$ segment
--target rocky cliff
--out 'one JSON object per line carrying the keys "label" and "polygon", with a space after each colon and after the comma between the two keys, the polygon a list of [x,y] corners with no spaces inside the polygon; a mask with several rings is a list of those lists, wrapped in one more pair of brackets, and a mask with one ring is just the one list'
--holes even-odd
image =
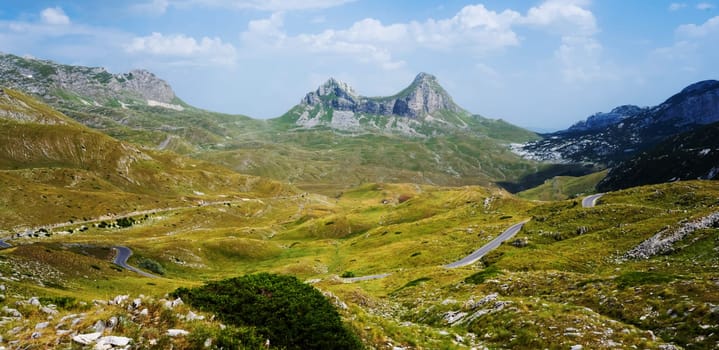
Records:
{"label": "rocky cliff", "polygon": [[313,91],[307,94],[295,108],[281,118],[303,128],[322,126],[338,130],[355,131],[387,132],[412,136],[431,136],[444,133],[448,130],[467,130],[487,119],[472,115],[458,106],[441,86],[435,76],[425,73],[420,73],[407,88],[394,95],[385,97],[368,97],[360,95],[348,84],[332,78]]}
{"label": "rocky cliff", "polygon": [[354,113],[361,113],[388,116],[392,115],[416,119],[442,110],[454,112],[463,111],[454,102],[447,92],[440,86],[435,76],[425,73],[419,73],[409,87],[396,95],[388,97],[366,97],[358,95],[348,84],[331,78],[316,90],[307,94],[303,99],[301,103],[309,106],[324,105],[339,111],[350,111]]}
{"label": "rocky cliff", "polygon": [[168,83],[146,70],[133,70],[127,73],[113,74],[101,67],[88,67],[64,65],[55,63],[51,61],[20,57],[8,54],[0,54],[0,85],[30,93],[49,101],[56,99],[74,99],[83,104],[94,104],[105,105],[110,103],[125,104],[140,102],[144,104],[169,105],[176,100],[176,96]]}

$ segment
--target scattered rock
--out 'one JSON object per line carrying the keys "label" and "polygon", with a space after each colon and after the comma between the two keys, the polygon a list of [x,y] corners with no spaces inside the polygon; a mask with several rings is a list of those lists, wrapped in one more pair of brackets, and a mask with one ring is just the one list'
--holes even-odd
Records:
{"label": "scattered rock", "polygon": [[72,338],[74,342],[84,345],[89,345],[93,343],[102,336],[102,333],[99,332],[84,334],[77,335]]}
{"label": "scattered rock", "polygon": [[20,318],[24,317],[23,316],[17,309],[8,308],[7,306],[3,306],[2,310],[3,312],[4,313],[13,317]]}
{"label": "scattered rock", "polygon": [[200,320],[204,320],[205,318],[204,316],[195,314],[193,311],[189,311],[185,317],[188,321]]}
{"label": "scattered rock", "polygon": [[118,321],[117,317],[113,316],[106,321],[106,328],[110,328],[111,329],[115,327],[118,323]]}
{"label": "scattered rock", "polygon": [[44,306],[40,308],[41,312],[42,312],[49,315],[54,315],[58,314],[58,311],[54,309],[49,307]]}
{"label": "scattered rock", "polygon": [[179,329],[168,329],[167,331],[167,335],[171,337],[184,336],[189,334],[189,332],[185,330]]}
{"label": "scattered rock", "polygon": [[32,297],[28,300],[28,304],[29,304],[33,306],[41,306],[41,304],[38,297]]}
{"label": "scattered rock", "polygon": [[109,302],[109,304],[114,305],[120,305],[129,299],[129,295],[119,295]]}
{"label": "scattered rock", "polygon": [[93,328],[94,332],[98,332],[102,333],[105,329],[105,322],[101,321],[103,320],[99,320],[93,325],[92,330]]}
{"label": "scattered rock", "polygon": [[48,327],[49,326],[49,322],[43,322],[36,324],[35,328],[36,330],[40,330]]}
{"label": "scattered rock", "polygon": [[97,340],[97,344],[107,344],[113,346],[124,346],[128,345],[131,341],[133,339],[129,338],[120,336],[104,336],[106,337],[102,337]]}
{"label": "scattered rock", "polygon": [[574,345],[570,347],[570,350],[582,350],[583,348],[583,346],[578,344],[576,345]]}

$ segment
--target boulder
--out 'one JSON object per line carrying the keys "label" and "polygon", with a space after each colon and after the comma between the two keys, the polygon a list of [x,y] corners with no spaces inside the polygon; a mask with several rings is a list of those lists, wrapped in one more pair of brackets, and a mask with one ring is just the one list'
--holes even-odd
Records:
{"label": "boulder", "polygon": [[88,345],[92,344],[103,335],[99,332],[93,332],[95,333],[81,334],[77,335],[72,338],[74,342],[84,345]]}

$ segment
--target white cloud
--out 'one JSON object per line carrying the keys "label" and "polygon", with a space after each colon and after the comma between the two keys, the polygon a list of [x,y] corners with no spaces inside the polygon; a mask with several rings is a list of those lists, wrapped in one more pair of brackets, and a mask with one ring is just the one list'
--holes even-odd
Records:
{"label": "white cloud", "polygon": [[681,36],[690,37],[705,37],[711,34],[715,34],[719,35],[719,15],[709,19],[704,23],[700,25],[692,24],[685,24],[680,26],[676,29],[676,33]]}
{"label": "white cloud", "polygon": [[147,14],[157,15],[164,14],[167,10],[170,4],[169,0],[151,0],[150,2],[146,2],[138,4],[136,4],[131,7],[133,11],[138,13]]}
{"label": "white cloud", "polygon": [[685,3],[671,3],[669,6],[669,11],[677,11],[681,9],[686,7],[688,5]]}
{"label": "white cloud", "polygon": [[548,0],[538,6],[530,8],[523,22],[528,24],[557,30],[562,33],[573,33],[573,35],[591,35],[597,32],[597,27],[596,20],[592,12],[582,7],[588,5],[588,1],[578,0],[574,1],[570,0]]}
{"label": "white cloud", "polygon": [[701,2],[696,5],[696,9],[704,11],[705,10],[710,10],[714,8],[715,7],[713,4],[706,2]]}
{"label": "white cloud", "polygon": [[263,11],[278,12],[300,10],[331,8],[355,1],[356,0],[153,0],[146,2],[132,6],[137,10],[141,10],[145,9],[154,14],[164,14],[170,6],[181,8],[204,7],[211,7],[244,10],[250,9]]}
{"label": "white cloud", "polygon": [[53,8],[47,8],[41,11],[41,17],[43,22],[48,24],[55,25],[67,25],[71,23],[69,18],[60,7],[55,7]]}
{"label": "white cloud", "polygon": [[592,36],[598,32],[596,20],[592,12],[584,8],[589,3],[584,0],[549,0],[537,6],[530,8],[525,15],[510,9],[499,12],[488,9],[482,4],[465,6],[453,16],[448,18],[385,24],[374,18],[365,18],[344,29],[328,29],[318,33],[287,34],[283,27],[283,18],[281,14],[275,13],[268,18],[251,21],[246,31],[241,36],[243,43],[249,48],[290,49],[294,52],[319,53],[346,56],[356,61],[376,64],[385,69],[396,69],[404,66],[405,62],[397,57],[410,54],[414,51],[423,49],[468,53],[474,55],[484,55],[520,45],[521,41],[514,28],[527,27],[560,34],[562,44],[555,54],[559,61],[572,79],[596,77],[595,69],[582,64],[582,58],[590,60],[594,66],[598,65],[601,46]]}
{"label": "white cloud", "polygon": [[161,56],[178,59],[174,62],[191,65],[198,65],[217,64],[230,65],[235,63],[237,54],[234,46],[228,43],[224,43],[221,39],[204,37],[198,40],[181,34],[171,35],[165,35],[155,32],[148,36],[134,38],[125,47],[126,52],[133,54],[147,54],[157,56]]}
{"label": "white cloud", "polygon": [[602,78],[610,78],[605,73],[599,59],[603,48],[596,40],[590,37],[580,36],[564,36],[560,47],[555,53],[555,55],[562,65],[561,71],[565,80],[569,82],[581,82],[590,81]]}

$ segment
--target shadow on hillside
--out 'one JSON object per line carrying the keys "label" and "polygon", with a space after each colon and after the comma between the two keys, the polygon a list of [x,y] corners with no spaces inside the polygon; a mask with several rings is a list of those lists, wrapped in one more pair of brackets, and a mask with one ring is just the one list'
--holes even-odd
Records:
{"label": "shadow on hillside", "polygon": [[527,175],[515,182],[506,181],[496,182],[499,186],[511,193],[516,193],[541,185],[547,180],[557,176],[573,176],[575,177],[582,176],[602,170],[594,165],[590,164],[574,163],[569,164],[552,164],[537,172]]}

